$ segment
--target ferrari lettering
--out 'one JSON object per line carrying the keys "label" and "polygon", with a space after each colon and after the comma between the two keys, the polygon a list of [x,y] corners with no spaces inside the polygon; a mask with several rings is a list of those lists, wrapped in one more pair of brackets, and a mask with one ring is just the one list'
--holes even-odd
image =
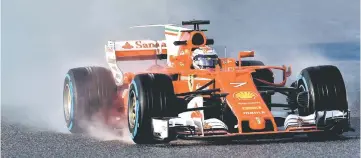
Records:
{"label": "ferrari lettering", "polygon": [[142,41],[137,41],[135,42],[136,48],[156,48],[161,46],[162,47],[166,47],[166,43],[163,43],[159,44],[158,42],[152,43],[142,43]]}

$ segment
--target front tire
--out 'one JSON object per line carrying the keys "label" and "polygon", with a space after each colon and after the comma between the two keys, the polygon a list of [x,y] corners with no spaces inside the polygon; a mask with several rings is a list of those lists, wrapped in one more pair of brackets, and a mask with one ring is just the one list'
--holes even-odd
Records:
{"label": "front tire", "polygon": [[308,134],[309,138],[316,140],[322,140],[338,138],[343,132],[344,128],[348,128],[348,118],[343,119],[338,122],[326,121],[323,111],[321,115],[317,112],[322,111],[340,110],[338,111],[348,112],[348,106],[346,94],[346,90],[344,82],[341,74],[338,68],[334,66],[330,65],[323,65],[325,66],[309,67],[301,71],[300,78],[292,85],[297,87],[300,92],[306,92],[307,98],[306,106],[302,108],[298,108],[300,116],[306,116],[315,113],[316,126],[323,128],[328,126],[333,127],[329,129],[327,127],[324,132],[320,133],[314,133]]}
{"label": "front tire", "polygon": [[177,115],[176,108],[175,99],[176,97],[174,93],[173,84],[171,79],[169,76],[162,74],[140,74],[136,75],[130,85],[129,91],[128,102],[128,125],[131,137],[136,144],[146,144],[166,142],[171,140],[156,140],[154,136],[152,131],[152,117],[171,117]]}
{"label": "front tire", "polygon": [[315,112],[316,111],[335,110],[346,111],[348,110],[348,106],[346,94],[346,90],[342,75],[337,67],[330,65],[324,65],[326,66],[309,67],[301,71],[300,77],[297,81],[297,88],[301,91],[308,91],[308,105],[304,108],[299,108],[299,114],[302,116],[306,116]]}

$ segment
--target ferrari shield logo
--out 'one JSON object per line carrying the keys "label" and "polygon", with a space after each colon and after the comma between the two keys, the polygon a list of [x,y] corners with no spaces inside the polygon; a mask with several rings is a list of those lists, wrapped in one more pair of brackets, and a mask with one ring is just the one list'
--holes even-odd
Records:
{"label": "ferrari shield logo", "polygon": [[188,76],[188,82],[189,90],[192,91],[193,91],[194,83],[194,79],[195,75],[193,74],[192,74]]}
{"label": "ferrari shield logo", "polygon": [[203,126],[204,129],[211,129],[212,127],[209,123],[205,123]]}
{"label": "ferrari shield logo", "polygon": [[260,117],[256,117],[256,120],[258,124],[261,124],[261,118]]}

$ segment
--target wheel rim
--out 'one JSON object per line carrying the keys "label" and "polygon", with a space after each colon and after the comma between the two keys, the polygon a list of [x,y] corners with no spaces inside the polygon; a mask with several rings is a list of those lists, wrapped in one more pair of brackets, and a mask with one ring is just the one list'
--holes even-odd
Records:
{"label": "wheel rim", "polygon": [[65,87],[63,99],[63,103],[64,111],[65,118],[68,122],[70,119],[70,115],[72,99],[69,85],[68,83]]}
{"label": "wheel rim", "polygon": [[310,112],[310,98],[311,100],[310,96],[311,97],[309,93],[308,88],[305,86],[307,86],[304,80],[302,80],[302,84],[299,85],[298,88],[300,91],[301,92],[307,92],[308,94],[308,99],[307,106],[303,108],[300,109],[302,109],[302,113],[306,113],[307,116]]}
{"label": "wheel rim", "polygon": [[136,103],[137,99],[136,101],[136,95],[135,97],[134,91],[132,91],[130,97],[131,95],[130,100],[130,107],[128,113],[129,124],[131,129],[133,129],[135,127],[136,117],[136,107],[137,109]]}

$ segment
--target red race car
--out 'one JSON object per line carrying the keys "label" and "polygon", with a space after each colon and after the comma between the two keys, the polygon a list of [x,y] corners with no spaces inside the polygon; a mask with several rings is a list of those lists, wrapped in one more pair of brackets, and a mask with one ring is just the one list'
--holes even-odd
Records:
{"label": "red race car", "polygon": [[[287,78],[291,73],[290,67],[282,66],[265,66],[262,61],[241,59],[254,56],[254,51],[240,51],[237,58],[221,58],[212,46],[215,40],[206,38],[205,30],[201,30],[198,26],[211,23],[206,20],[194,20],[192,21],[183,21],[182,25],[193,25],[193,28],[180,27],[172,25],[165,25],[165,40],[161,41],[143,40],[121,41],[109,41],[105,48],[109,68],[99,67],[82,67],[70,69],[66,75],[64,86],[64,114],[68,129],[74,133],[83,132],[87,125],[81,121],[91,121],[93,117],[100,115],[102,121],[114,128],[118,128],[117,124],[127,123],[132,140],[138,144],[168,142],[177,139],[228,139],[275,137],[303,134],[334,137],[350,130],[350,114],[348,106],[344,81],[338,68],[331,65],[309,67],[302,70],[299,76],[289,87],[285,86]],[[163,66],[156,63],[143,72],[123,72],[122,68],[118,67],[117,62],[130,60],[166,60],[167,65]],[[272,96],[276,93],[283,94],[287,100],[287,104],[272,103]],[[279,83],[274,83],[274,69],[283,71],[283,81]]]}

